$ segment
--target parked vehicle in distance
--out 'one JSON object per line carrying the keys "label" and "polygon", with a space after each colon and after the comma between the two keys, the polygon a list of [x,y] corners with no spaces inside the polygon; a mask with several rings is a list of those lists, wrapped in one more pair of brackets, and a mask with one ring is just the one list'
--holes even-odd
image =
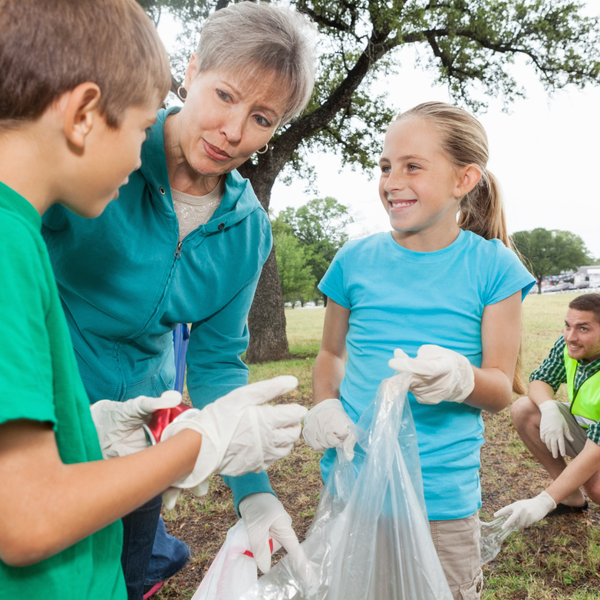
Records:
{"label": "parked vehicle in distance", "polygon": [[542,289],[542,293],[552,293],[556,292],[563,291],[570,289],[571,284],[564,282],[557,284],[553,286],[549,286],[545,287]]}

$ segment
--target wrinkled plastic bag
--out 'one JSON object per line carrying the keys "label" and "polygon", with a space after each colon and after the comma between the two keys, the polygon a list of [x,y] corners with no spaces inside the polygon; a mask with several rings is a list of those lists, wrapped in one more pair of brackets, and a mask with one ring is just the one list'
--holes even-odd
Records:
{"label": "wrinkled plastic bag", "polygon": [[453,600],[431,538],[424,502],[416,435],[407,396],[410,375],[400,374],[382,382],[375,400],[356,425],[358,444],[353,462],[346,461],[340,449],[305,541],[302,545],[306,561],[298,561],[287,555],[242,596],[242,600]]}
{"label": "wrinkled plastic bag", "polygon": [[247,532],[242,519],[227,532],[227,538],[191,600],[239,600],[243,593],[247,591],[257,580],[257,567],[256,562],[250,550]]}
{"label": "wrinkled plastic bag", "polygon": [[505,530],[501,528],[506,521],[508,517],[502,516],[489,523],[481,522],[480,531],[480,565],[482,566],[493,560],[499,554],[503,541],[512,533],[520,529],[516,526],[512,526]]}

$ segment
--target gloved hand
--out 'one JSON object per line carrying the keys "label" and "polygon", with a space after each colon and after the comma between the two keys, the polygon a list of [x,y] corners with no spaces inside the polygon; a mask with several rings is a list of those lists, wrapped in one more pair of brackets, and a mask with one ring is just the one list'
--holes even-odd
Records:
{"label": "gloved hand", "polygon": [[326,399],[313,407],[307,414],[304,420],[303,438],[315,450],[323,450],[333,447],[342,446],[346,460],[352,460],[354,456],[354,447],[357,441],[354,432],[354,424],[345,411],[339,399]]}
{"label": "gloved hand", "polygon": [[554,457],[565,456],[566,452],[565,447],[565,438],[572,442],[574,441],[568,425],[560,410],[556,401],[549,400],[542,403],[539,407],[541,413],[540,430],[540,437]]}
{"label": "gloved hand", "polygon": [[[164,429],[160,440],[166,440],[184,429],[191,428],[203,435],[201,449],[193,471],[173,484],[173,488],[191,488],[196,495],[205,495],[208,490],[208,478],[213,473],[236,476],[251,472],[262,472],[276,460],[287,455],[299,437],[301,429],[300,422],[308,410],[304,407],[294,404],[274,406],[258,406],[292,390],[297,386],[297,378],[289,376],[281,376],[270,380],[259,382],[239,388],[210,404],[201,410],[193,409],[183,412]],[[170,488],[162,496],[168,510],[174,507],[179,490]]]}
{"label": "gloved hand", "polygon": [[274,540],[273,552],[282,547],[296,560],[302,560],[302,551],[296,535],[292,527],[292,520],[280,501],[270,493],[256,493],[245,497],[239,504],[239,510],[244,522],[247,531],[251,549],[258,566],[263,573],[267,573],[271,567],[271,552],[269,542],[269,537]]}
{"label": "gloved hand", "polygon": [[412,373],[412,378],[409,388],[419,403],[428,404],[437,404],[442,401],[453,402],[462,402],[470,395],[474,388],[474,374],[473,369],[467,358],[451,350],[435,345],[424,345],[419,348],[416,358],[411,358],[399,348],[394,351],[394,358],[389,361],[389,366],[398,371]]}
{"label": "gloved hand", "polygon": [[144,449],[148,446],[147,439],[142,426],[150,421],[154,412],[160,409],[173,408],[181,403],[181,393],[174,391],[166,391],[158,398],[142,396],[122,402],[103,400],[98,401],[91,406],[91,413],[98,435],[103,456],[105,459],[128,455]]}
{"label": "gloved hand", "polygon": [[502,525],[502,529],[506,530],[512,527],[524,528],[529,526],[545,517],[550,511],[555,509],[557,505],[553,499],[544,491],[534,498],[515,502],[493,513],[495,517],[508,516],[506,522]]}

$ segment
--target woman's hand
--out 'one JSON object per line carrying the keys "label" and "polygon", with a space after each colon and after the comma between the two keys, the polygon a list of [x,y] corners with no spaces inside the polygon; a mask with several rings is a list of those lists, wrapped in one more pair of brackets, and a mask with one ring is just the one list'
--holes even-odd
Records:
{"label": "woman's hand", "polygon": [[[271,553],[282,547],[295,559],[300,558],[302,553],[297,537],[292,527],[292,520],[280,501],[272,493],[256,493],[245,497],[239,504],[239,509],[246,528],[251,549],[258,566],[263,573],[269,572],[271,564]],[[270,538],[277,544],[270,547]]]}

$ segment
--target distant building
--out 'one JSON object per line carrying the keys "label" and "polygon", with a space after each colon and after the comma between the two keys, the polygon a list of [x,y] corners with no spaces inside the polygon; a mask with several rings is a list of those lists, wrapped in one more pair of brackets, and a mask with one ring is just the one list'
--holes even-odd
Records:
{"label": "distant building", "polygon": [[574,276],[574,286],[578,286],[586,282],[589,282],[589,287],[592,288],[596,287],[600,287],[600,265],[596,265],[592,266],[583,266],[579,268],[577,272]]}

